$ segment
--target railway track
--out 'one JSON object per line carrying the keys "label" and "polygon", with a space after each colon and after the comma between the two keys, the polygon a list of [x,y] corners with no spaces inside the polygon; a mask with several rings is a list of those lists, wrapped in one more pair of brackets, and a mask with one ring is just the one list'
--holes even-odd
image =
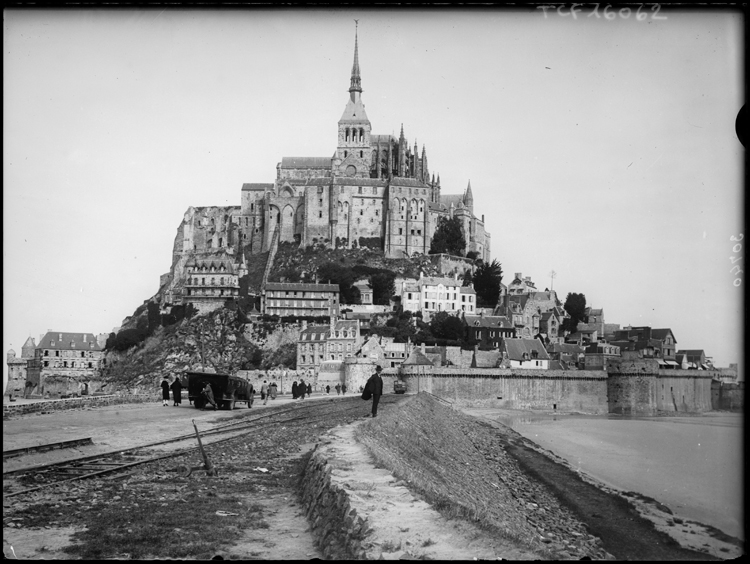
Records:
{"label": "railway track", "polygon": [[[108,453],[71,458],[63,462],[50,463],[3,473],[3,494],[5,498],[20,496],[68,482],[110,475],[114,477],[137,466],[198,451],[195,434],[191,433],[141,445],[124,450],[119,450]],[[365,405],[356,395],[351,398],[295,404],[258,415],[250,414],[245,417],[200,433],[201,440],[206,448],[223,442],[234,440],[270,426],[293,425],[306,425],[329,419],[334,415],[362,412]],[[396,396],[384,395],[380,404],[396,403],[400,398]],[[153,452],[169,446],[169,452]]]}
{"label": "railway track", "polygon": [[50,451],[89,445],[93,444],[92,437],[85,437],[87,438],[82,438],[63,441],[42,445],[37,445],[15,449],[5,450],[3,452],[3,460],[4,460],[30,454]]}

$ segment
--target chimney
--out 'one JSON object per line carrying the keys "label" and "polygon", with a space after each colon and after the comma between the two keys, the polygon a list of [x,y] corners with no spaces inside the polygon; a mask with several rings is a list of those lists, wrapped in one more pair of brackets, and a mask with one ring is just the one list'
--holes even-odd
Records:
{"label": "chimney", "polygon": [[59,333],[59,339],[57,340],[62,341],[62,333]]}
{"label": "chimney", "polygon": [[83,336],[83,342],[86,343],[87,341],[87,334],[84,333]]}
{"label": "chimney", "polygon": [[518,280],[522,280],[522,273],[518,272],[520,273],[515,273],[515,278],[520,279]]}
{"label": "chimney", "polygon": [[423,272],[424,271],[420,270],[419,275],[419,276],[420,281],[423,277]]}
{"label": "chimney", "polygon": [[425,354],[425,344],[423,341],[421,344],[421,353],[424,354]]}
{"label": "chimney", "polygon": [[304,320],[302,322],[302,329],[303,331],[307,329],[307,322],[308,321]]}
{"label": "chimney", "polygon": [[485,217],[483,213],[482,215],[482,220],[483,224],[485,221]]}

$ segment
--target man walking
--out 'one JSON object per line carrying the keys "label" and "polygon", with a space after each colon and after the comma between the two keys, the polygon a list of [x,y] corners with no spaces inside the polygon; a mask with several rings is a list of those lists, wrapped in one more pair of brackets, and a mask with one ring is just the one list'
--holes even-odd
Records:
{"label": "man walking", "polygon": [[372,396],[372,416],[373,418],[377,416],[378,403],[383,392],[383,382],[380,375],[382,368],[379,364],[376,368],[376,372],[368,379],[365,390],[369,390]]}
{"label": "man walking", "polygon": [[264,380],[260,390],[261,398],[263,401],[263,405],[266,405],[268,400],[269,395],[269,388],[266,380]]}

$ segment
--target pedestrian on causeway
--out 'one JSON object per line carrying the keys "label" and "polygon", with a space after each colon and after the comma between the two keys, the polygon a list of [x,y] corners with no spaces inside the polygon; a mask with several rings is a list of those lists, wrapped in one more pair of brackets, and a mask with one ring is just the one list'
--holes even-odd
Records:
{"label": "pedestrian on causeway", "polygon": [[346,384],[342,384],[342,395],[345,395],[347,388]]}
{"label": "pedestrian on causeway", "polygon": [[296,381],[294,381],[292,385],[292,398],[296,400],[298,396],[298,385]]}
{"label": "pedestrian on causeway", "polygon": [[163,406],[168,406],[169,396],[170,392],[170,388],[167,376],[164,377],[161,383],[162,392]]}
{"label": "pedestrian on causeway", "polygon": [[369,391],[372,396],[372,416],[373,418],[377,416],[378,403],[383,392],[383,381],[380,375],[382,368],[379,364],[376,368],[376,372],[368,379],[365,389]]}
{"label": "pedestrian on causeway", "polygon": [[276,400],[277,390],[277,385],[275,381],[271,383],[270,388],[270,395],[272,400]]}
{"label": "pedestrian on causeway", "polygon": [[269,387],[266,380],[264,380],[260,390],[261,398],[263,401],[263,405],[266,405],[268,400],[269,395]]}
{"label": "pedestrian on causeway", "polygon": [[175,380],[170,387],[173,393],[174,406],[181,406],[181,391],[183,386],[180,380],[179,376],[175,376]]}
{"label": "pedestrian on causeway", "polygon": [[326,385],[326,394],[329,395],[330,393],[330,385]]}
{"label": "pedestrian on causeway", "polygon": [[297,389],[298,391],[298,395],[302,401],[304,399],[306,391],[306,385],[303,379],[301,379]]}
{"label": "pedestrian on causeway", "polygon": [[338,396],[341,392],[341,385],[337,383],[335,387]]}
{"label": "pedestrian on causeway", "polygon": [[312,387],[310,383],[308,383],[307,386],[307,393],[308,399],[311,395],[312,391]]}

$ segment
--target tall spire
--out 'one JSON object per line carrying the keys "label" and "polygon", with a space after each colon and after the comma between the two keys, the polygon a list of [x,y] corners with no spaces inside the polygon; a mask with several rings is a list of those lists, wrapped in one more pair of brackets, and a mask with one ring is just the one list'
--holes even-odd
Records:
{"label": "tall spire", "polygon": [[349,91],[351,94],[352,101],[355,101],[355,92],[362,93],[360,71],[358,59],[358,36],[357,29],[358,23],[355,19],[355,45],[354,58],[351,77],[351,81]]}

